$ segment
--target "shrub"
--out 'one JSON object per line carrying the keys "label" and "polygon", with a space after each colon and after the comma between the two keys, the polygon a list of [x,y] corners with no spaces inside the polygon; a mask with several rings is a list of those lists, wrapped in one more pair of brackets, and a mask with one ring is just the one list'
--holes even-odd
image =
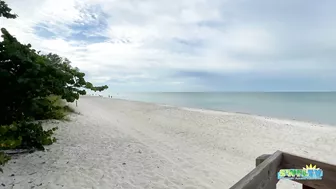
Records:
{"label": "shrub", "polygon": [[61,99],[61,97],[53,95],[52,95],[45,98],[37,99],[36,100],[33,107],[32,108],[32,112],[34,112],[35,113],[31,116],[36,120],[42,120],[51,119],[64,120],[66,115],[70,112],[74,112],[74,110],[70,107],[66,105],[65,106],[65,101]]}
{"label": "shrub", "polygon": [[4,125],[0,126],[0,149],[4,150],[9,149],[15,149],[17,148],[21,149],[30,148],[35,148],[39,150],[44,150],[43,145],[49,145],[56,141],[56,140],[52,135],[57,128],[57,126],[49,130],[43,130],[42,124],[40,122],[36,123],[30,122],[22,122],[18,123],[14,123],[10,125]]}
{"label": "shrub", "polygon": [[[1,166],[2,166],[6,163],[11,159],[10,156],[9,156],[2,152],[0,152],[0,166]],[[2,168],[0,167],[0,173],[1,172],[3,172]]]}
{"label": "shrub", "polygon": [[[56,140],[52,135],[56,128],[44,131],[41,123],[31,122],[35,120],[52,119],[63,119],[68,111],[73,111],[71,108],[65,105],[65,101],[69,102],[73,102],[78,99],[80,95],[86,95],[85,89],[89,89],[95,91],[102,91],[108,88],[108,86],[95,86],[84,79],[85,74],[79,71],[79,69],[71,66],[71,62],[67,59],[51,53],[43,55],[29,44],[22,44],[3,27],[1,30],[3,40],[0,40],[0,82],[2,99],[0,103],[0,150],[6,149],[25,148],[36,148],[42,150],[44,149],[43,145],[48,145],[52,143]],[[0,0],[0,17],[15,19],[17,15],[11,13],[11,10],[3,0]],[[0,166],[8,161],[8,157],[1,153],[0,156]]]}

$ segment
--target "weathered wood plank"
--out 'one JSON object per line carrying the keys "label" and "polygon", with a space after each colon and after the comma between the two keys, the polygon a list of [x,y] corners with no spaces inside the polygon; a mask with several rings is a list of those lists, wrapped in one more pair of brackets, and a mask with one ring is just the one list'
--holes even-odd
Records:
{"label": "weathered wood plank", "polygon": [[233,186],[229,189],[275,189],[278,181],[277,176],[277,172],[279,171],[281,162],[282,160],[282,153],[281,151],[277,151],[272,155],[270,156],[260,164],[248,174]]}
{"label": "weathered wood plank", "polygon": [[292,180],[294,181],[310,187],[316,189],[335,189],[336,187],[336,165],[333,165],[317,161],[286,153],[283,153],[283,159],[281,164],[281,168],[284,169],[301,169],[307,165],[312,164],[323,170],[323,176],[322,180]]}

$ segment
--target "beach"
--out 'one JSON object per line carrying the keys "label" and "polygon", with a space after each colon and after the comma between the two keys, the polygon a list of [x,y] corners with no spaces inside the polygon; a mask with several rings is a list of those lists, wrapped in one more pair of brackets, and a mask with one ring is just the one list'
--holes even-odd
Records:
{"label": "beach", "polygon": [[[15,156],[4,168],[4,173],[0,175],[0,188],[51,188],[65,188],[69,189],[88,188],[108,189],[112,188],[121,189],[143,188],[168,189],[192,189],[229,188],[252,170],[255,166],[255,158],[263,154],[271,154],[278,150],[330,163],[336,164],[336,152],[334,148],[336,141],[336,127],[325,125],[251,115],[198,109],[184,108],[147,103],[89,96],[83,96],[78,102],[78,107],[74,107],[79,114],[70,115],[71,122],[62,122],[50,121],[45,124],[46,129],[55,126],[59,128],[56,132],[57,143],[46,147],[47,151]],[[300,188],[300,185],[290,181],[279,181],[278,188]]]}

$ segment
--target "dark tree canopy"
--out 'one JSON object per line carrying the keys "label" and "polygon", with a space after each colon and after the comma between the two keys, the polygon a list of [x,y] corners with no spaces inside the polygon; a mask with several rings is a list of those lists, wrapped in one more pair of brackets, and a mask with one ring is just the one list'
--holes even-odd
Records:
{"label": "dark tree canopy", "polygon": [[13,19],[17,18],[17,15],[12,13],[11,12],[12,9],[8,7],[8,6],[4,1],[0,0],[0,17],[4,17],[9,19]]}

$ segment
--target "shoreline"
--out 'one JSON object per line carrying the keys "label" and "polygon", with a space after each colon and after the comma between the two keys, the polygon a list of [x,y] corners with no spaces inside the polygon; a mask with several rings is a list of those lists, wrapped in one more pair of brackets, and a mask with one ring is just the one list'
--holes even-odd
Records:
{"label": "shoreline", "polygon": [[[158,189],[196,189],[229,188],[251,171],[255,166],[255,159],[262,154],[271,154],[278,150],[336,165],[334,145],[336,141],[336,129],[331,127],[308,127],[308,123],[296,123],[292,121],[280,121],[256,116],[207,110],[176,107],[143,102],[138,102],[89,96],[81,97],[75,110],[81,114],[71,114],[71,122],[45,123],[44,128],[52,127],[56,125],[59,129],[55,132],[56,142],[50,146],[46,146],[46,152],[38,151],[31,154],[24,154],[14,157],[4,168],[4,174],[0,174],[0,187],[14,189],[35,187],[33,189],[51,188],[56,189],[67,188],[71,189],[84,188],[108,189],[112,188],[123,189],[153,188]],[[298,184],[290,181],[280,180],[276,188],[303,188]]]}
{"label": "shoreline", "polygon": [[262,115],[250,113],[241,112],[229,111],[212,109],[202,108],[189,107],[172,105],[162,103],[148,102],[133,100],[116,98],[112,98],[95,96],[88,96],[90,97],[105,98],[114,100],[127,101],[131,102],[148,104],[161,106],[165,107],[169,107],[191,111],[201,112],[208,113],[220,113],[236,115],[243,115],[268,120],[272,120],[295,123],[299,125],[309,124],[313,127],[315,127],[319,124],[319,127],[330,127],[336,129],[336,125],[317,122],[304,120],[300,120],[288,118],[275,117]]}

